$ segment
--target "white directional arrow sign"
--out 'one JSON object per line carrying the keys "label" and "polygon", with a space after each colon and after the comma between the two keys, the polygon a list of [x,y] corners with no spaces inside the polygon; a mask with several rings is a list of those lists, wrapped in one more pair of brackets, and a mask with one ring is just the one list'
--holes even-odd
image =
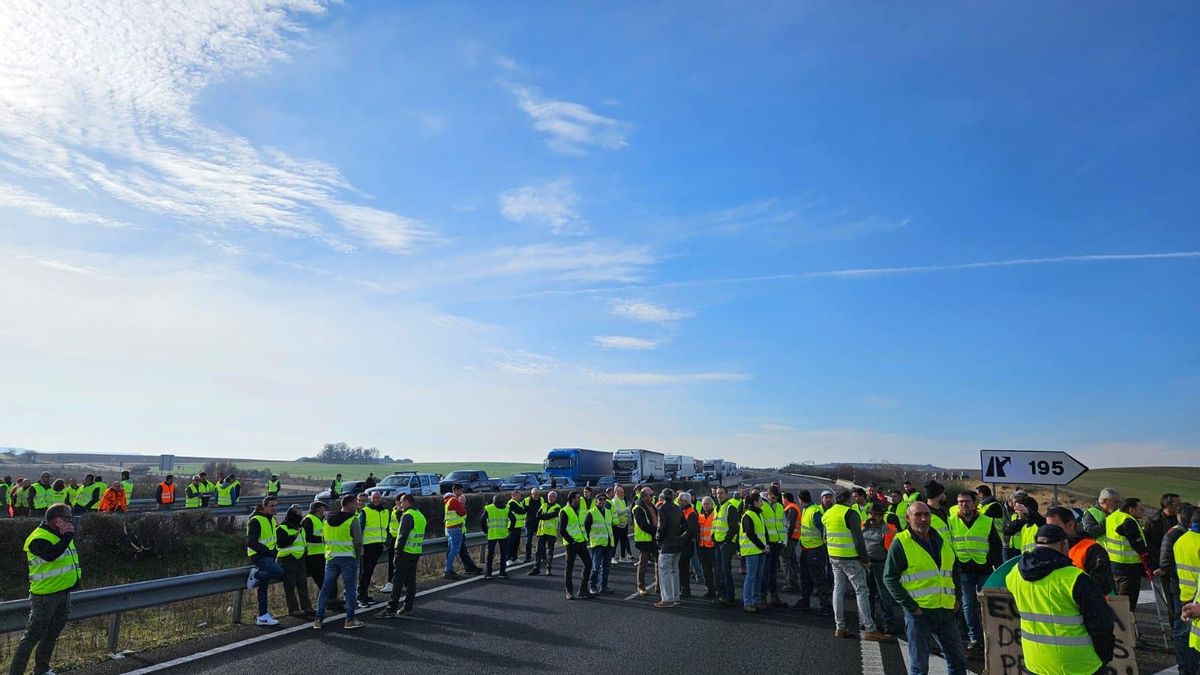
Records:
{"label": "white directional arrow sign", "polygon": [[1089,469],[1064,451],[991,450],[985,449],[981,451],[981,474],[983,482],[1038,485],[1067,485]]}

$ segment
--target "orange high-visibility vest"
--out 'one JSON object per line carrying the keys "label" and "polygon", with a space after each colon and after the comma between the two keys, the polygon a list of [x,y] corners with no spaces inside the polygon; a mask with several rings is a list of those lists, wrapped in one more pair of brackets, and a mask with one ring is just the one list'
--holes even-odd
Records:
{"label": "orange high-visibility vest", "polygon": [[1099,544],[1096,540],[1089,537],[1084,537],[1070,548],[1069,555],[1075,567],[1086,571],[1085,566],[1085,562],[1089,551],[1092,546],[1098,546]]}
{"label": "orange high-visibility vest", "polygon": [[791,539],[798,540],[801,538],[801,530],[800,523],[802,516],[801,510],[799,506],[795,501],[784,506],[786,511],[790,510],[795,512],[795,525],[790,536]]}
{"label": "orange high-visibility vest", "polygon": [[174,484],[168,484],[164,482],[159,484],[162,490],[161,499],[161,503],[166,504],[173,504],[174,500],[175,487]]}
{"label": "orange high-visibility vest", "polygon": [[698,512],[698,517],[700,533],[700,537],[699,546],[705,548],[714,548],[715,545],[712,536],[712,525],[716,516],[715,510],[706,517],[703,512]]}

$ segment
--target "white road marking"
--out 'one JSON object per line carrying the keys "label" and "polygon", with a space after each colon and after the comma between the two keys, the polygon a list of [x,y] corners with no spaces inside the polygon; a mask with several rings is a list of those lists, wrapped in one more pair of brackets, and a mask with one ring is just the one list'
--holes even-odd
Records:
{"label": "white road marking", "polygon": [[[948,675],[948,669],[947,664],[944,658],[930,653],[928,675]],[[905,666],[905,672],[910,672],[910,666],[907,641],[900,639],[898,641]],[[978,675],[972,671],[967,670],[967,675]]]}
{"label": "white road marking", "polygon": [[885,675],[885,673],[880,643],[866,640],[861,640],[862,672],[865,675]]}
{"label": "white road marking", "polygon": [[[635,598],[639,596],[639,592],[635,591],[635,592],[623,599],[626,600],[630,600]],[[653,582],[647,586],[646,591],[653,591],[657,586],[656,582]]]}

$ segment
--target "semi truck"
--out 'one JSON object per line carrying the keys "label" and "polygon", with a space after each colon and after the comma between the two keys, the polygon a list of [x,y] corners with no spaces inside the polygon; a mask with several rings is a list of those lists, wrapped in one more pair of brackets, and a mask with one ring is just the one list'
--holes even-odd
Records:
{"label": "semi truck", "polygon": [[679,481],[685,481],[694,479],[695,475],[695,462],[693,457],[684,455],[666,455],[664,465],[665,472],[671,479]]}
{"label": "semi truck", "polygon": [[641,449],[618,449],[612,456],[612,472],[619,483],[641,483],[652,482],[665,479],[667,475],[665,469],[665,457],[662,453]]}
{"label": "semi truck", "polygon": [[704,463],[704,472],[707,479],[720,481],[726,476],[725,465],[724,459],[707,459]]}
{"label": "semi truck", "polygon": [[613,475],[613,453],[580,448],[556,448],[549,451],[544,463],[544,473],[549,477],[570,478],[578,485],[593,485],[603,477]]}
{"label": "semi truck", "polygon": [[704,461],[701,459],[693,459],[694,467],[694,475],[697,477],[702,479],[704,476]]}

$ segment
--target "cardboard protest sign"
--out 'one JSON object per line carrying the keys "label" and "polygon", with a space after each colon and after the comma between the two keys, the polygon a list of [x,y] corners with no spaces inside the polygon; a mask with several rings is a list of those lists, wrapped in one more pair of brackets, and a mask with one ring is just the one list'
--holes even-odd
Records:
{"label": "cardboard protest sign", "polygon": [[[987,675],[1022,675],[1026,673],[1020,641],[1020,623],[1013,596],[1006,588],[984,588],[981,594],[980,606],[985,636],[985,659]],[[1114,658],[1101,672],[1113,675],[1139,675],[1134,653],[1135,635],[1133,617],[1128,607],[1127,599],[1108,597],[1109,604],[1116,616]]]}

